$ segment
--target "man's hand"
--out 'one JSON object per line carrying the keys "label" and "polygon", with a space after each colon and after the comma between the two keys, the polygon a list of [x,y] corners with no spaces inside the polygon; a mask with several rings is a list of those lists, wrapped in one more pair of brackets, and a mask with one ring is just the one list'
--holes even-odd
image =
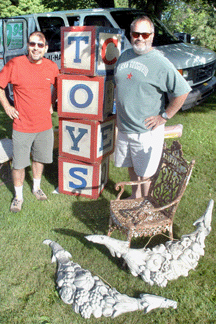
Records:
{"label": "man's hand", "polygon": [[53,106],[51,104],[50,109],[50,114],[53,114]]}
{"label": "man's hand", "polygon": [[152,116],[146,119],[145,120],[145,124],[148,129],[152,128],[151,129],[153,130],[157,128],[159,126],[166,123],[167,120],[165,119],[160,115],[156,116]]}
{"label": "man's hand", "polygon": [[[173,97],[170,101],[166,109],[166,112],[169,119],[173,117],[182,106],[184,103],[188,95],[188,93],[175,97]],[[167,120],[165,119],[160,115],[156,116],[152,116],[146,119],[145,122],[146,127],[149,129],[151,128],[152,130],[156,128],[160,125],[165,124]]]}
{"label": "man's hand", "polygon": [[16,118],[18,119],[19,117],[19,112],[12,106],[10,104],[6,96],[5,91],[3,88],[0,88],[0,102],[4,109],[6,113],[12,120]]}
{"label": "man's hand", "polygon": [[18,119],[19,117],[19,112],[12,106],[8,105],[7,107],[4,107],[4,109],[6,113],[12,120],[16,118]]}

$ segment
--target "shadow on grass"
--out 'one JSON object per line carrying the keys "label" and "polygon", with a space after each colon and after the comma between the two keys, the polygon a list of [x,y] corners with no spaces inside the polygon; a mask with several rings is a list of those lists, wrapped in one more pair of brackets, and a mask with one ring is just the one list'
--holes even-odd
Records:
{"label": "shadow on grass", "polygon": [[[114,195],[113,199],[116,199],[117,196],[120,191],[120,189],[117,191],[115,188],[116,183],[112,180],[109,179],[109,180],[105,187],[106,191],[107,191],[111,194]],[[122,199],[128,198],[131,194],[130,188],[128,191],[126,187],[125,190],[122,195],[121,198]]]}
{"label": "shadow on grass", "polygon": [[45,165],[43,174],[48,182],[56,187],[58,186],[58,149],[54,149],[53,154],[53,163]]}
{"label": "shadow on grass", "polygon": [[5,164],[4,164],[0,166],[0,187],[2,186],[6,186],[8,190],[12,192],[14,194],[13,184],[11,168],[11,165]]}
{"label": "shadow on grass", "polygon": [[[73,202],[72,207],[72,211],[74,216],[86,226],[87,226],[92,234],[100,234],[107,235],[108,231],[110,212],[110,201],[106,198],[108,194],[117,196],[115,188],[115,184],[112,180],[108,180],[104,190],[100,196],[97,200],[90,200],[84,201],[78,200]],[[123,198],[129,196],[129,192],[124,192]]]}
{"label": "shadow on grass", "polygon": [[92,234],[96,234],[100,233],[101,234],[106,235],[108,231],[109,215],[109,201],[104,198],[101,198],[101,199],[89,201],[75,201],[72,205],[73,215],[87,227],[88,227],[90,231]]}
{"label": "shadow on grass", "polygon": [[54,229],[54,231],[55,231],[55,232],[65,236],[69,236],[78,239],[84,246],[84,247],[89,249],[90,250],[94,248],[97,248],[98,252],[99,251],[109,259],[111,260],[111,262],[115,264],[119,267],[126,271],[127,270],[124,266],[123,268],[123,259],[121,258],[113,258],[110,253],[108,249],[104,246],[99,244],[95,244],[89,241],[84,237],[90,234],[78,232],[73,230],[58,228]]}

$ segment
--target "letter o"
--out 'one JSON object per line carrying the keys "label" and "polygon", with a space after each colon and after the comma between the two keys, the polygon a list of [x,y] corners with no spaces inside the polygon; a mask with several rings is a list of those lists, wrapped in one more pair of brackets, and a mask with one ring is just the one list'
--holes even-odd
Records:
{"label": "letter o", "polygon": [[[79,85],[75,85],[70,91],[70,95],[69,95],[72,105],[78,108],[84,108],[88,107],[91,103],[93,99],[93,94],[90,88],[86,85],[82,84],[77,84]],[[76,101],[75,98],[75,94],[77,90],[79,90],[82,89],[86,91],[88,95],[86,102],[81,104]]]}

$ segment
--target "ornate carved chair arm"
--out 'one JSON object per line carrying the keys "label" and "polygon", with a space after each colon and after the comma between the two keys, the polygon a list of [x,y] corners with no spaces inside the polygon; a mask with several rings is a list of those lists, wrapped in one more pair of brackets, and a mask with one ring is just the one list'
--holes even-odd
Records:
{"label": "ornate carved chair arm", "polygon": [[116,200],[120,200],[120,198],[122,195],[124,191],[124,187],[127,185],[133,186],[134,185],[143,184],[148,180],[152,178],[147,178],[143,180],[133,181],[125,181],[117,183],[116,182],[115,188],[118,192],[119,188],[120,187],[121,187],[121,191],[118,194]]}
{"label": "ornate carved chair arm", "polygon": [[155,211],[155,212],[164,210],[171,207],[172,206],[176,204],[181,200],[181,196],[180,196],[177,198],[172,202],[168,204],[161,207],[155,208],[151,208],[151,211]]}

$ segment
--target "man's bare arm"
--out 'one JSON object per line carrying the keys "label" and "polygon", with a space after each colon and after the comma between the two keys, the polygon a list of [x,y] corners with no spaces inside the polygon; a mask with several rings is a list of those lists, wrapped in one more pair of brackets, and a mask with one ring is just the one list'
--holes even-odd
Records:
{"label": "man's bare arm", "polygon": [[[188,95],[188,93],[182,95],[177,97],[173,97],[170,101],[166,109],[166,112],[169,119],[173,117],[180,109],[184,103]],[[159,125],[164,124],[165,124],[167,120],[165,119],[160,115],[156,116],[152,116],[146,119],[145,122],[145,124],[149,130],[149,128],[156,129]]]}
{"label": "man's bare arm", "polygon": [[53,112],[53,108],[55,105],[57,98],[57,90],[54,86],[53,88],[52,93],[52,101],[50,109],[50,113],[52,114]]}
{"label": "man's bare arm", "polygon": [[4,89],[0,88],[0,102],[4,109],[7,115],[12,119],[19,118],[19,112],[12,106],[10,104],[6,96],[5,91]]}

